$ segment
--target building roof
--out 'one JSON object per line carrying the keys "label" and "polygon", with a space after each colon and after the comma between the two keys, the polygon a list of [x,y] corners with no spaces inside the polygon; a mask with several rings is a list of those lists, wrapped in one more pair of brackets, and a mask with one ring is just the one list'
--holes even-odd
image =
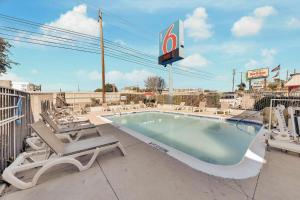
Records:
{"label": "building roof", "polygon": [[300,73],[296,73],[292,75],[291,74],[291,78],[285,85],[286,87],[299,86],[300,86]]}

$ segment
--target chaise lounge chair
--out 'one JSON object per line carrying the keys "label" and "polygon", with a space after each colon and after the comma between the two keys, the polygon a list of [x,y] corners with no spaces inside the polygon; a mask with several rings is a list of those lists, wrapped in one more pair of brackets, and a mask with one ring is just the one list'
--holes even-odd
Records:
{"label": "chaise lounge chair", "polygon": [[146,108],[146,105],[141,101],[139,101],[139,108],[141,109],[142,108]]}
{"label": "chaise lounge chair", "polygon": [[54,120],[50,118],[50,117],[47,113],[43,112],[39,114],[40,115],[44,121],[48,123],[54,130],[57,133],[75,132],[76,132],[87,129],[96,129],[96,127],[94,124],[88,123],[71,123],[60,125],[56,123],[55,122]]}
{"label": "chaise lounge chair", "polygon": [[49,116],[50,117],[55,120],[55,122],[61,125],[71,123],[90,123],[89,119],[85,118],[87,117],[79,116],[75,116],[71,114],[65,115],[57,115],[54,111],[48,110],[49,111],[45,111]]}
{"label": "chaise lounge chair", "polygon": [[125,104],[125,103],[121,101],[120,104],[120,108],[123,110],[127,110],[128,108]]}
{"label": "chaise lounge chair", "polygon": [[135,105],[134,101],[130,101],[130,109],[136,109],[139,108]]}
{"label": "chaise lounge chair", "polygon": [[80,139],[82,137],[88,135],[97,134],[95,135],[101,136],[101,133],[94,124],[84,124],[72,123],[64,125],[61,126],[57,124],[51,119],[48,114],[44,112],[39,114],[41,115],[41,116],[44,121],[54,130],[55,134],[65,134],[70,136],[68,139],[72,141],[76,141]]}
{"label": "chaise lounge chair", "polygon": [[[29,153],[25,152],[19,155],[15,161],[8,167],[4,171],[2,175],[3,179],[17,188],[22,189],[27,189],[32,187],[36,185],[41,175],[49,169],[56,165],[63,164],[71,164],[77,167],[79,171],[81,171],[89,169],[96,159],[98,155],[101,151],[108,150],[115,148],[119,148],[122,154],[125,155],[125,152],[121,144],[117,139],[112,136],[105,136],[87,139],[78,141],[74,143],[64,143],[59,140],[53,133],[41,120],[31,125],[33,129],[48,146],[53,153],[51,155],[48,150],[36,151]],[[16,176],[17,173],[33,169],[37,169],[35,168],[39,168],[33,177],[32,181],[28,182],[23,181]],[[84,164],[79,161],[78,158],[87,155],[92,155],[87,164]],[[37,155],[47,155],[45,156],[41,156],[45,159],[36,160]]]}
{"label": "chaise lounge chair", "polygon": [[108,105],[107,103],[102,103],[103,111],[111,111],[112,110]]}
{"label": "chaise lounge chair", "polygon": [[217,110],[215,114],[220,114],[221,113],[225,115],[228,114],[230,114],[231,110],[230,109],[230,104],[227,102],[221,102],[221,106],[220,109]]}
{"label": "chaise lounge chair", "polygon": [[206,110],[206,102],[204,101],[200,102],[199,101],[199,106],[194,109],[193,111],[196,112],[202,112]]}
{"label": "chaise lounge chair", "polygon": [[181,102],[180,105],[176,106],[175,109],[176,110],[183,110],[185,107],[185,102]]}
{"label": "chaise lounge chair", "polygon": [[277,105],[274,112],[278,122],[278,128],[279,130],[274,129],[273,131],[272,129],[272,136],[274,139],[283,140],[292,141],[294,135],[292,131],[287,127],[284,115],[285,106],[283,105]]}

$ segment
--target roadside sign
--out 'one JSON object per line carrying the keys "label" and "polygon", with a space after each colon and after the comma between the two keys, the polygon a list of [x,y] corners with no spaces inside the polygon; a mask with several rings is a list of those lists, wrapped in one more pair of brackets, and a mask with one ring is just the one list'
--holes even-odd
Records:
{"label": "roadside sign", "polygon": [[159,52],[158,63],[165,66],[172,63],[177,61],[183,59],[184,39],[184,30],[183,23],[180,19],[169,26],[169,27],[159,33]]}
{"label": "roadside sign", "polygon": [[247,77],[248,79],[252,79],[267,78],[269,75],[269,69],[267,68],[263,68],[259,69],[249,70],[247,72]]}

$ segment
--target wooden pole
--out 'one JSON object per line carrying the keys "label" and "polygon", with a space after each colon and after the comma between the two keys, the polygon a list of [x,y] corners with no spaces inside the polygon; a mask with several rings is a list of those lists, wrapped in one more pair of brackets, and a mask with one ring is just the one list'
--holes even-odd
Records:
{"label": "wooden pole", "polygon": [[99,8],[99,19],[100,35],[100,41],[101,55],[102,71],[102,102],[104,103],[106,102],[105,97],[106,88],[105,87],[105,68],[104,51],[104,44],[103,40],[104,36],[103,34],[102,17],[102,12]]}

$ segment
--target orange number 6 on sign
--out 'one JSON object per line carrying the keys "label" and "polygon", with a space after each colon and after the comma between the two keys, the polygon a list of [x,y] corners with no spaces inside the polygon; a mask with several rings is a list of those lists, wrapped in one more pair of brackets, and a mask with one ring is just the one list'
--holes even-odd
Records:
{"label": "orange number 6 on sign", "polygon": [[[162,50],[163,54],[165,54],[176,49],[177,47],[177,38],[176,34],[172,33],[173,27],[174,29],[174,24],[172,24],[168,29],[163,41]],[[168,42],[171,38],[172,42],[172,47],[170,51],[168,51],[167,44],[168,46]]]}

